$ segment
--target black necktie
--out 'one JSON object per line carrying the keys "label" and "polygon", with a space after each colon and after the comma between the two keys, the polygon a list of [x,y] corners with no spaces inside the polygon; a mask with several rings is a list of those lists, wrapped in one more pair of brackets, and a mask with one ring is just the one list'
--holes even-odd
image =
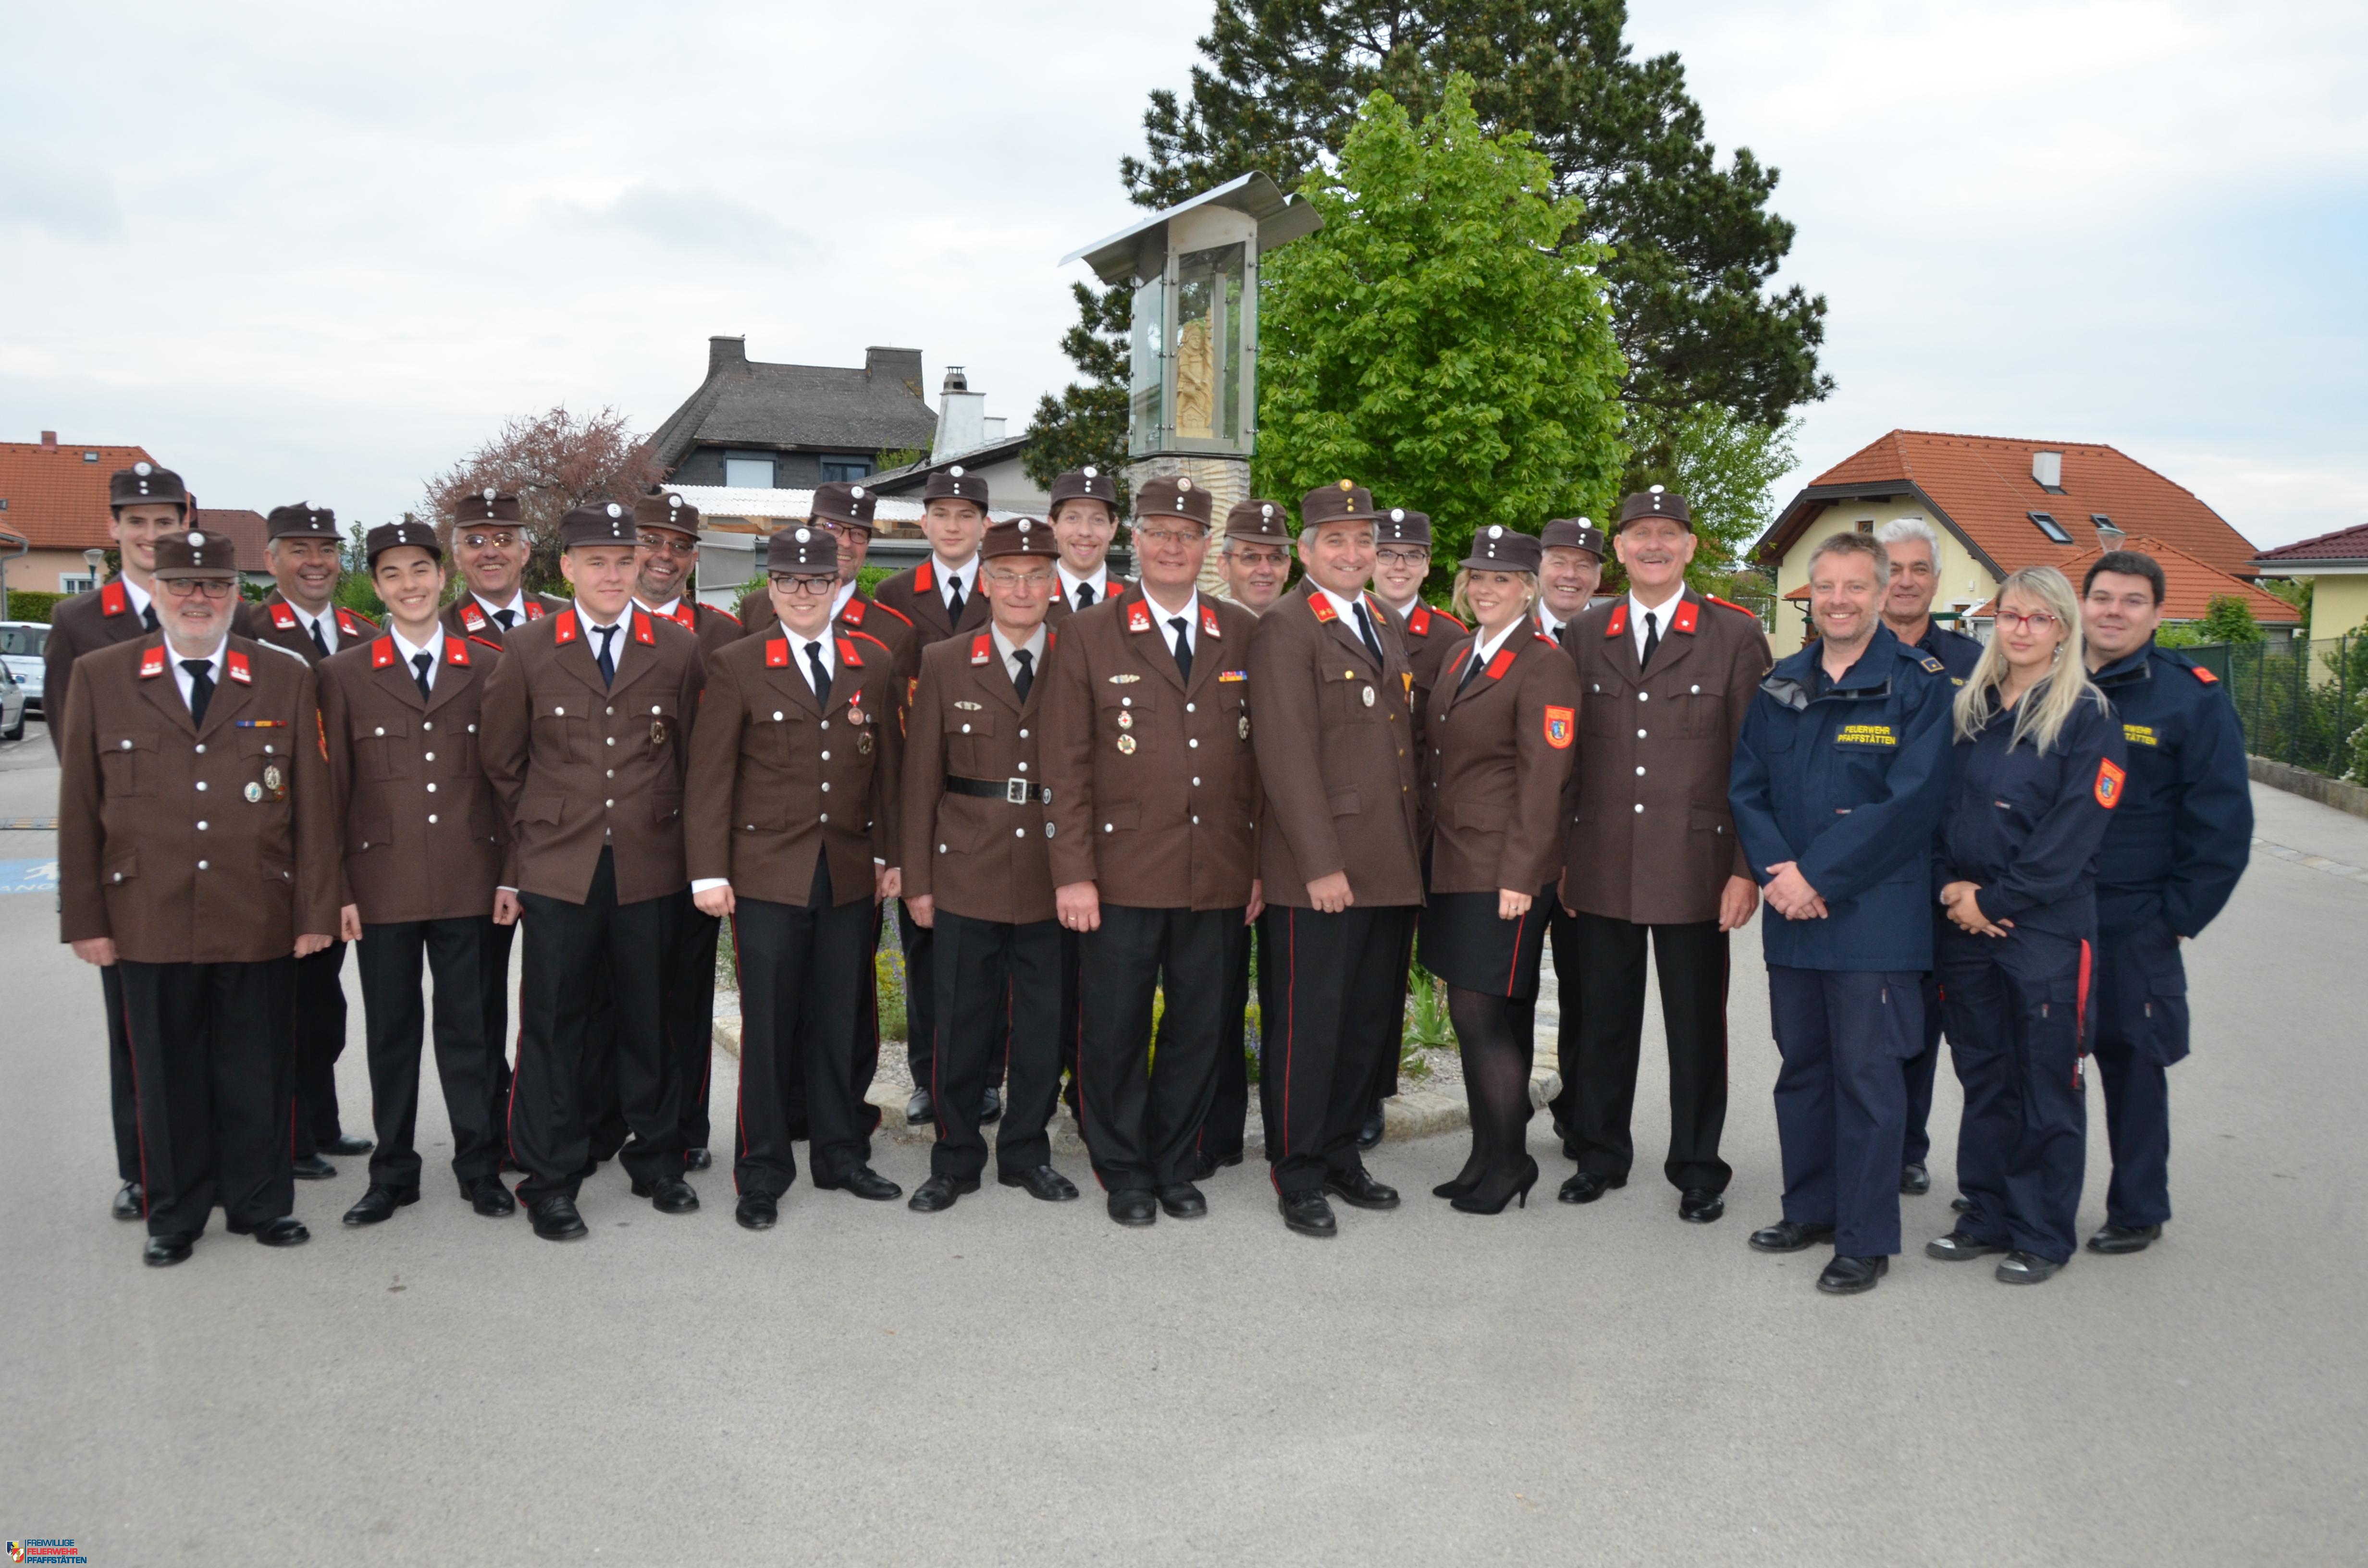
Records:
{"label": "black necktie", "polygon": [[507,608],[495,610],[494,617],[499,623],[505,632],[513,628],[518,615],[517,611]]}
{"label": "black necktie", "polygon": [[1082,609],[1091,608],[1095,597],[1093,586],[1088,583],[1080,583],[1077,589],[1077,608]]}
{"label": "black necktie", "polygon": [[1377,664],[1386,669],[1386,660],[1363,603],[1360,598],[1352,605],[1360,636]]}
{"label": "black necktie", "polygon": [[612,652],[613,639],[620,628],[611,626],[592,628],[601,640],[601,646],[597,661],[604,680],[604,684],[612,685],[615,666]]}
{"label": "black necktie", "polygon": [[812,674],[813,686],[818,705],[827,707],[831,682],[830,675],[820,656],[821,647],[818,641],[805,642],[805,652]]}
{"label": "black necktie", "polygon": [[1019,672],[1013,680],[1018,694],[1024,706],[1028,699],[1033,681],[1032,654],[1027,648],[1014,651],[1013,656],[1019,665]]}
{"label": "black necktie", "polygon": [[1476,640],[1456,687],[1458,697],[1473,682],[1482,666],[1479,646]]}
{"label": "black necktie", "polygon": [[322,619],[316,619],[311,623],[311,638],[320,655],[324,658],[330,656],[330,650],[322,630]]}
{"label": "black necktie", "polygon": [[433,665],[432,656],[425,652],[412,655],[411,663],[416,672],[415,677],[424,701],[430,697],[429,673]]}
{"label": "black necktie", "polygon": [[153,632],[158,630],[159,623],[153,601],[142,608],[142,615],[143,623],[146,630]]}
{"label": "black necktie", "polygon": [[1174,656],[1183,678],[1189,684],[1191,671],[1192,654],[1189,640],[1187,624],[1183,617],[1169,617],[1168,623],[1175,632]]}
{"label": "black necktie", "polygon": [[950,593],[950,617],[955,623],[959,623],[965,603],[962,589],[962,579],[958,574],[949,574],[948,583]]}
{"label": "black necktie", "polygon": [[1573,622],[1565,621],[1554,632],[1554,639],[1558,646],[1567,649],[1569,645],[1569,636]]}
{"label": "black necktie", "polygon": [[1646,633],[1640,658],[1640,670],[1647,666],[1660,642],[1656,613],[1648,611],[1645,615]]}
{"label": "black necktie", "polygon": [[180,665],[191,677],[189,703],[194,723],[201,727],[215,684],[211,674],[211,661],[208,659],[183,659]]}

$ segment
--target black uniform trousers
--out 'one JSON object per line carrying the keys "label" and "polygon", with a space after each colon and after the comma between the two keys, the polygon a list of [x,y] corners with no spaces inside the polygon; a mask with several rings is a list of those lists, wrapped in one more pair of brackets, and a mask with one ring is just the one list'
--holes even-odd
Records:
{"label": "black uniform trousers", "polygon": [[122,960],[117,964],[136,1083],[142,1179],[149,1234],[201,1233],[218,1203],[233,1233],[246,1233],[293,1210],[290,1147],[296,960],[282,958],[256,962],[152,964]]}
{"label": "black uniform trousers", "polygon": [[[1211,1107],[1197,1142],[1198,1152],[1207,1160],[1218,1163],[1242,1158],[1246,1148],[1246,1128],[1249,1097],[1247,1019],[1254,942],[1262,942],[1256,926],[1246,923],[1233,934],[1233,950],[1227,964],[1226,988],[1221,1015],[1215,1080]],[[1264,1096],[1261,1092],[1261,1115],[1264,1119]]]}
{"label": "black uniform trousers", "polygon": [[134,1070],[125,1019],[125,1005],[119,966],[111,965],[99,969],[107,1026],[110,1107],[119,1179],[127,1183],[142,1182],[139,1123]]}
{"label": "black uniform trousers", "polygon": [[2137,1228],[2166,1222],[2172,1217],[2167,1182],[2169,1134],[2167,1068],[2188,1054],[2190,1028],[2186,978],[2177,934],[2165,921],[2157,921],[2145,929],[2105,935],[2097,945],[2094,1054],[2101,1077],[2112,1162],[2105,1218],[2111,1225]]}
{"label": "black uniform trousers", "polygon": [[1328,1174],[1350,1175],[1362,1167],[1356,1142],[1379,1073],[1372,1055],[1379,1045],[1396,1050],[1402,960],[1415,907],[1352,905],[1338,914],[1270,905],[1263,914],[1259,983],[1262,1044],[1261,1092],[1269,1114],[1267,1155],[1277,1191],[1287,1196],[1320,1191]]}
{"label": "black uniform trousers", "polygon": [[1907,1096],[1900,1064],[1920,1048],[1923,1037],[1921,976],[1916,972],[1823,971],[1770,965],[1768,969],[1772,1028],[1782,1061],[1773,1094],[1784,1177],[1783,1217],[1799,1224],[1835,1226],[1837,1256],[1858,1257],[1896,1255],[1900,1250],[1899,1157]]}
{"label": "black uniform trousers", "polygon": [[1055,920],[1017,924],[985,921],[958,915],[939,907],[934,916],[935,1017],[940,1032],[932,1051],[930,1088],[939,1133],[930,1153],[931,1174],[962,1181],[976,1178],[985,1168],[988,1148],[978,1118],[985,1092],[1008,1051],[1008,1090],[995,1147],[998,1166],[1017,1170],[1050,1164],[1049,1125],[1057,1101],[1060,1076],[1061,927]]}
{"label": "black uniform trousers", "polygon": [[435,1063],[453,1138],[451,1170],[462,1184],[498,1172],[503,1152],[493,1063],[499,1052],[499,1038],[485,1035],[480,968],[487,945],[481,927],[492,924],[486,916],[463,916],[415,922],[366,924],[356,953],[363,1001],[375,1143],[370,1163],[370,1181],[396,1187],[417,1187],[424,1166],[415,1143],[427,1017],[422,999],[422,963],[432,977]]}
{"label": "black uniform trousers", "polygon": [[1952,929],[1940,938],[1939,974],[1946,994],[1947,1029],[1966,1097],[1957,1153],[1959,1187],[1971,1205],[1955,1228],[1973,1240],[2011,1247],[2061,1265],[2071,1257],[2086,1156],[2086,1103],[2081,1073],[2082,1035],[2091,957],[2088,942],[2025,927],[1994,938]]}
{"label": "black uniform trousers", "polygon": [[897,906],[897,920],[904,961],[907,1015],[906,1049],[908,1067],[916,1086],[927,1086],[931,1081],[930,1057],[937,1031],[933,929],[916,926],[901,899]]}
{"label": "black uniform trousers", "polygon": [[[1082,1131],[1097,1177],[1108,1191],[1152,1190],[1192,1181],[1198,1168],[1196,1147],[1214,1094],[1232,936],[1244,923],[1243,908],[1201,911],[1102,903],[1099,928],[1081,935],[1081,1031],[1079,1067],[1084,1114]],[[1154,991],[1162,994],[1162,1016],[1154,1051]]]}
{"label": "black uniform trousers", "polygon": [[1670,1074],[1670,1137],[1664,1176],[1679,1189],[1725,1190],[1732,1170],[1717,1154],[1727,1101],[1726,998],[1729,974],[1728,938],[1714,921],[1650,926],[1581,912],[1575,920],[1588,993],[1574,1061],[1565,1058],[1562,1075],[1575,1086],[1575,1115],[1569,1121],[1578,1170],[1609,1178],[1625,1178],[1633,1164],[1632,1119],[1645,1012],[1645,961],[1648,936],[1659,985]]}
{"label": "black uniform trousers", "polygon": [[[1419,921],[1418,917],[1407,922],[1401,957],[1395,969],[1399,977],[1396,1011],[1392,1015],[1387,1041],[1377,1042],[1374,1055],[1375,1079],[1369,1096],[1368,1114],[1382,1108],[1383,1102],[1399,1093],[1405,1015],[1411,987],[1411,974],[1416,954],[1417,933]],[[1428,860],[1426,857],[1426,879],[1428,875]]]}
{"label": "black uniform trousers", "polygon": [[1564,910],[1558,896],[1549,893],[1548,940],[1557,987],[1556,1061],[1560,1088],[1547,1105],[1556,1135],[1564,1140],[1565,1156],[1577,1160],[1581,1151],[1569,1135],[1576,1113],[1577,1097],[1576,1066],[1582,1009],[1582,970],[1577,916]]}
{"label": "black uniform trousers", "polygon": [[1060,927],[1061,955],[1060,1071],[1063,1076],[1062,1096],[1075,1119],[1082,1126],[1083,1113],[1078,1071],[1082,1042],[1081,960],[1081,933]]}
{"label": "black uniform trousers", "polygon": [[698,911],[687,889],[683,892],[666,1006],[666,1029],[671,1064],[677,1082],[681,1148],[707,1148],[711,1135],[710,1097],[713,1052],[715,968],[723,919]]}
{"label": "black uniform trousers", "polygon": [[868,1160],[870,1126],[850,1047],[873,981],[871,958],[878,908],[869,899],[834,907],[826,856],[820,856],[807,904],[794,905],[748,898],[736,899],[734,926],[744,1009],[734,1169],[735,1191],[781,1197],[796,1179],[794,1141],[811,1137],[812,1178],[818,1187],[832,1187]]}
{"label": "black uniform trousers", "polygon": [[521,892],[526,928],[518,1052],[508,1110],[509,1153],[527,1174],[517,1193],[529,1203],[556,1195],[573,1197],[596,1160],[590,1112],[598,1093],[588,1081],[599,1070],[603,976],[611,1027],[619,1105],[632,1141],[621,1148],[622,1161],[637,1181],[681,1173],[677,1115],[666,1053],[663,999],[679,899],[673,893],[626,904],[617,903],[613,851],[603,848],[586,900],[580,903]]}
{"label": "black uniform trousers", "polygon": [[347,944],[338,939],[318,953],[295,960],[294,995],[296,1128],[295,1158],[306,1158],[318,1153],[319,1144],[335,1141],[343,1135],[335,1072],[347,1042],[347,1006],[341,977]]}
{"label": "black uniform trousers", "polygon": [[480,934],[484,945],[479,969],[483,994],[484,1031],[494,1053],[495,1106],[507,1106],[510,1092],[511,1072],[510,1054],[513,1042],[510,1034],[509,989],[510,959],[517,930],[516,925],[504,926],[486,920]]}
{"label": "black uniform trousers", "polygon": [[1907,1108],[1902,1165],[1926,1164],[1930,1153],[1929,1119],[1943,1029],[1941,987],[1937,972],[1925,972],[1919,988],[1924,1012],[1919,1051],[1904,1063]]}
{"label": "black uniform trousers", "polygon": [[[868,1095],[878,1075],[880,1048],[877,952],[885,917],[885,906],[874,903],[865,961],[871,979],[861,986],[856,1023],[851,1040],[852,1066],[849,1081],[858,1097],[865,1161],[870,1157],[870,1135],[877,1131],[883,1116],[880,1107],[870,1102]],[[781,1089],[790,1135],[793,1141],[808,1141],[809,1131],[805,1108],[805,1074],[802,1037],[792,1037],[787,1048],[791,1055],[783,1071]],[[735,967],[740,962],[734,917]]]}

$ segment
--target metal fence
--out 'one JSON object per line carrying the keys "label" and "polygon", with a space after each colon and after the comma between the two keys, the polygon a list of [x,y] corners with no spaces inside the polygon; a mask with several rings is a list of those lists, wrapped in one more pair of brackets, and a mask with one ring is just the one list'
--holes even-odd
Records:
{"label": "metal fence", "polygon": [[2309,642],[2298,639],[2191,647],[2180,651],[2219,676],[2237,707],[2251,754],[2338,778],[2368,771],[2368,738],[2360,733],[2368,722],[2368,633]]}

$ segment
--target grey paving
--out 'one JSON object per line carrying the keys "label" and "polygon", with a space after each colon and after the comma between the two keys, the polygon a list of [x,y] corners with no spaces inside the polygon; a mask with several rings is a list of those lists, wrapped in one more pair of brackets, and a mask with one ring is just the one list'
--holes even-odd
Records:
{"label": "grey paving", "polygon": [[[1736,947],[1730,1215],[1706,1229],[1681,1225],[1655,1168],[1666,1074],[1647,1066],[1638,1181],[1588,1210],[1550,1201],[1562,1166],[1538,1127],[1543,1200],[1493,1221],[1454,1215],[1424,1192],[1461,1162],[1461,1135],[1384,1145],[1372,1164],[1410,1195],[1397,1214],[1345,1213],[1341,1237],[1321,1244],[1282,1232],[1259,1172],[1224,1173],[1205,1221],[1122,1233],[1086,1203],[1053,1209],[996,1187],[935,1219],[797,1187],[774,1233],[739,1233],[723,1176],[704,1177],[700,1214],[658,1217],[606,1171],[586,1191],[592,1240],[561,1248],[468,1213],[447,1184],[373,1233],[336,1225],[362,1176],[299,1188],[313,1245],[278,1254],[213,1232],[180,1269],[142,1269],[135,1228],[111,1222],[97,983],[58,946],[46,898],[1,897],[0,1231],[8,1265],[0,1532],[81,1540],[95,1563],[416,1562],[448,1555],[511,1562],[1322,1562],[2198,1563],[2359,1561],[2364,1522],[2362,1111],[2368,1111],[2368,886],[2260,855],[2229,914],[2192,952],[2199,1052],[2175,1074],[2177,1220],[2166,1243],[2137,1258],[2081,1258],[2047,1287],[2017,1290],[1911,1253],[1872,1297],[1828,1301],[1810,1289],[1820,1259],[1754,1256],[1744,1234],[1777,1211],[1771,1051],[1755,935]],[[2349,818],[2274,796],[2265,837],[2357,864]],[[1933,1196],[1907,1201],[1910,1244],[1946,1229],[1954,1087],[1943,1074]],[[40,769],[0,770],[0,815],[40,807]],[[2102,1114],[2094,1089],[2087,1226],[2101,1219]],[[889,1145],[880,1162],[908,1187],[924,1174],[918,1146]],[[432,1165],[445,1133],[431,1090],[421,1128]],[[41,835],[5,834],[0,858],[48,853]],[[358,1037],[341,1086],[366,1107]]]}

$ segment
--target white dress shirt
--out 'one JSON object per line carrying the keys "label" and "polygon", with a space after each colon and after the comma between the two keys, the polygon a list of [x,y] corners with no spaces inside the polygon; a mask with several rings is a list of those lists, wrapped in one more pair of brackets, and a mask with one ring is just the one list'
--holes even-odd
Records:
{"label": "white dress shirt", "polygon": [[1049,639],[1045,627],[1041,621],[1026,643],[1015,644],[1008,640],[999,626],[991,626],[994,644],[1016,687],[1020,671],[1020,665],[1015,654],[1023,651],[1029,653],[1032,676],[1042,674],[1043,656]]}
{"label": "white dress shirt", "polygon": [[1559,642],[1562,631],[1568,621],[1554,615],[1541,598],[1535,608],[1535,618],[1543,633]]}
{"label": "white dress shirt", "polygon": [[[611,686],[623,670],[627,648],[631,642],[629,625],[632,605],[630,600],[626,610],[614,624],[617,635],[608,640],[612,665]],[[587,649],[597,665],[602,648],[601,625],[586,607],[578,600],[573,603]]]}
{"label": "white dress shirt", "polygon": [[836,650],[830,628],[826,625],[821,633],[810,639],[791,630],[784,622],[782,630],[790,643],[792,665],[820,700],[822,694],[815,685],[813,668],[806,653],[809,644],[814,646],[825,673],[836,677]]}
{"label": "white dress shirt", "polygon": [[1509,641],[1514,633],[1521,628],[1521,619],[1518,618],[1490,640],[1476,641],[1471,658],[1471,664],[1485,666]]}
{"label": "white dress shirt", "polygon": [[1671,621],[1684,592],[1680,584],[1667,600],[1656,606],[1648,608],[1639,599],[1633,588],[1629,596],[1631,629],[1636,649],[1641,662],[1646,642],[1647,628],[1645,618],[1649,615],[1655,619],[1659,635],[1665,638],[1669,634]]}
{"label": "white dress shirt", "polygon": [[1081,585],[1089,585],[1093,592],[1093,603],[1097,605],[1106,602],[1110,596],[1107,562],[1089,576],[1080,576],[1073,573],[1064,562],[1056,562],[1056,568],[1064,599],[1073,609],[1076,608],[1077,591]]}
{"label": "white dress shirt", "polygon": [[419,668],[414,661],[419,654],[428,655],[429,661],[425,679],[431,691],[440,667],[442,639],[432,637],[430,644],[425,646],[414,645],[389,620],[386,629],[395,646],[398,656],[406,675],[416,676]]}
{"label": "white dress shirt", "polygon": [[1180,609],[1171,610],[1163,608],[1157,600],[1145,594],[1145,606],[1153,615],[1163,642],[1173,651],[1175,630],[1168,622],[1179,615],[1183,619],[1187,650],[1197,654],[1197,636],[1199,625],[1198,588],[1194,588]]}
{"label": "white dress shirt", "polygon": [[[152,599],[152,593],[134,583],[127,575],[118,578],[125,591],[134,616],[144,619]],[[234,598],[233,608],[236,609],[236,602]]]}
{"label": "white dress shirt", "polygon": [[318,628],[321,638],[332,654],[339,650],[338,628],[334,607],[316,617],[283,596],[283,599],[297,619],[299,629],[309,640],[314,628]]}
{"label": "white dress shirt", "polygon": [[497,626],[502,625],[497,617],[504,611],[508,611],[513,618],[506,631],[524,624],[526,620],[526,597],[522,587],[509,604],[497,605],[472,592],[472,596],[489,619],[493,619]]}
{"label": "white dress shirt", "polygon": [[978,588],[977,579],[980,558],[975,552],[968,561],[959,564],[949,563],[932,551],[937,588],[941,600],[951,616],[952,612],[953,580],[957,577],[961,579],[964,605],[976,597]]}
{"label": "white dress shirt", "polygon": [[215,687],[219,688],[223,679],[228,638],[226,634],[209,655],[185,654],[166,638],[165,647],[179,693],[194,713],[193,693],[195,677],[181,665],[184,658],[205,658],[211,666],[210,675]]}

